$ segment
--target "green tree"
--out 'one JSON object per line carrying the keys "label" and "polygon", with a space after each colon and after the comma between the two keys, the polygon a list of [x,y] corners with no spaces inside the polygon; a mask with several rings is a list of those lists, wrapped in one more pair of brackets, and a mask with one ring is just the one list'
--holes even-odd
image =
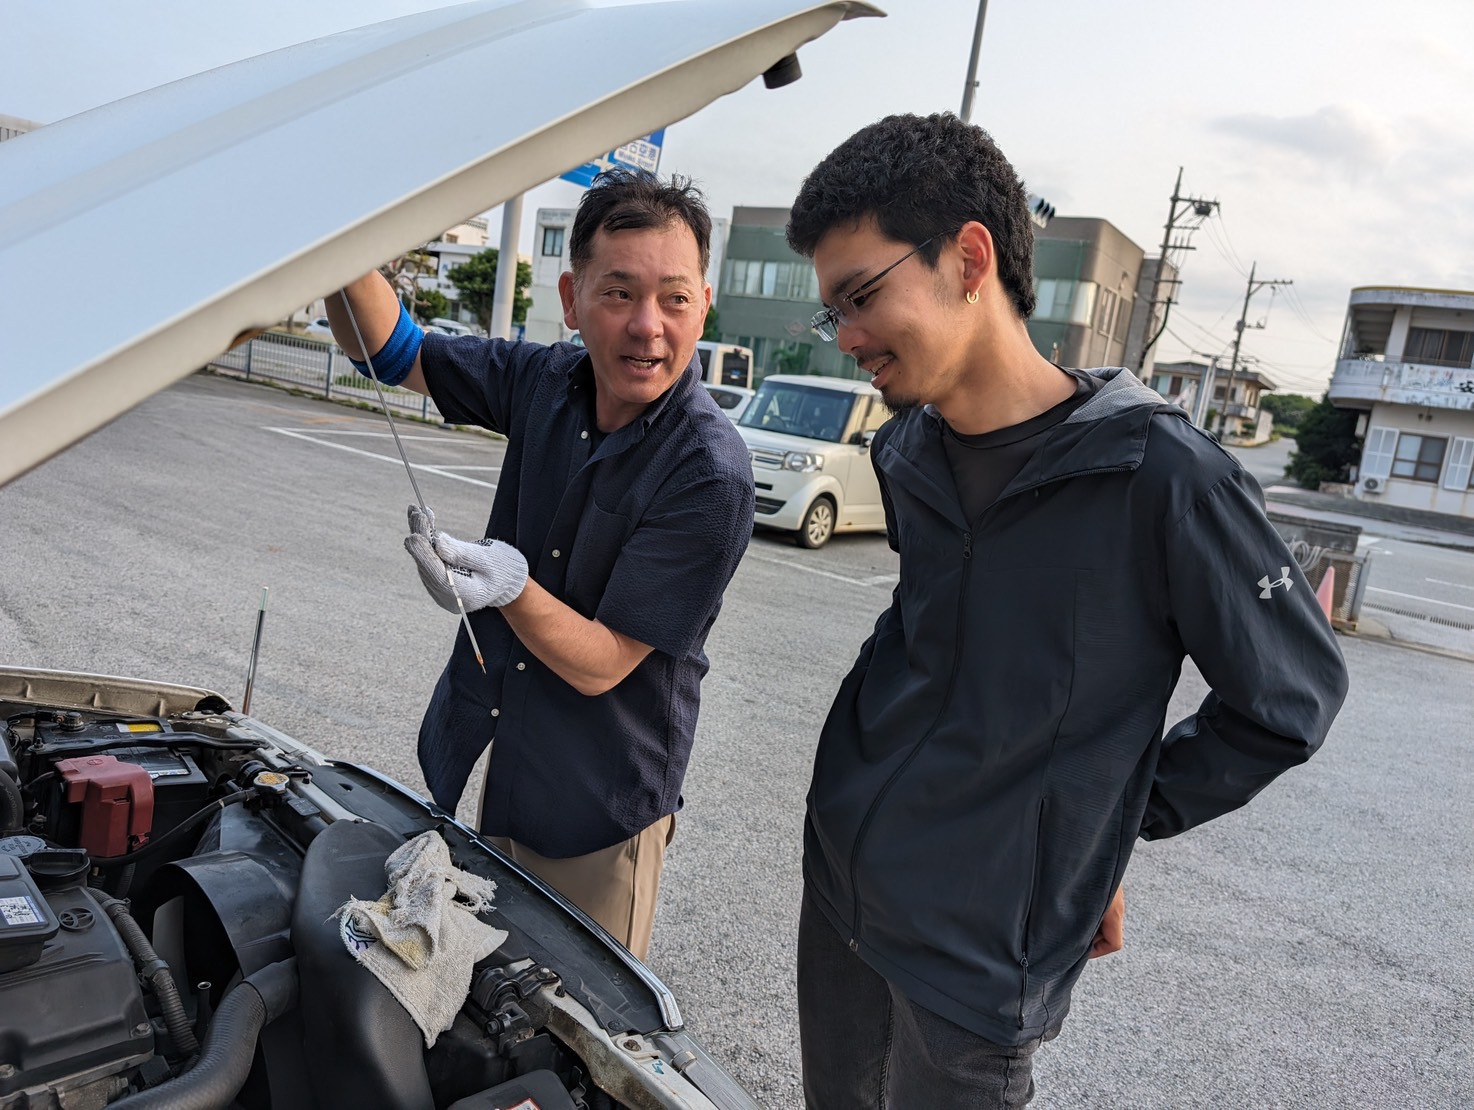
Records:
{"label": "green tree", "polygon": [[[490,248],[473,256],[465,263],[451,269],[447,276],[461,294],[460,300],[477,318],[483,329],[489,331],[495,295],[498,249]],[[532,300],[525,294],[532,281],[530,263],[519,260],[517,265],[512,317],[513,323],[524,323]]]}
{"label": "green tree", "polygon": [[786,342],[772,353],[772,363],[778,373],[792,374],[803,373],[807,371],[811,349],[810,345],[802,343]]}
{"label": "green tree", "polygon": [[718,309],[714,305],[709,308],[706,316],[704,329],[700,339],[711,341],[720,341],[720,335]]}
{"label": "green tree", "polygon": [[1360,443],[1355,434],[1356,415],[1354,411],[1338,409],[1331,403],[1327,394],[1305,414],[1295,436],[1298,451],[1292,452],[1285,474],[1303,488],[1316,489],[1324,482],[1346,482],[1349,478],[1349,470],[1359,457]]}
{"label": "green tree", "polygon": [[440,291],[432,289],[416,289],[414,311],[422,322],[426,322],[437,317],[442,318],[448,317],[450,313],[450,302]]}
{"label": "green tree", "polygon": [[1260,406],[1272,414],[1275,427],[1281,431],[1292,435],[1309,412],[1316,407],[1316,401],[1311,397],[1301,394],[1267,394],[1260,397]]}

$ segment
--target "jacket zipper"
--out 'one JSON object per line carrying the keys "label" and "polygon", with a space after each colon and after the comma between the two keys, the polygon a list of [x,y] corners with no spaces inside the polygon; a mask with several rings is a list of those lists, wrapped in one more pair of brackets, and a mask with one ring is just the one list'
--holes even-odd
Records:
{"label": "jacket zipper", "polygon": [[861,927],[861,909],[858,882],[858,860],[870,824],[889,791],[933,734],[945,716],[957,679],[963,643],[963,614],[966,610],[965,602],[970,582],[970,565],[972,557],[972,531],[963,532],[963,579],[958,601],[958,617],[955,636],[954,659],[944,697],[932,724],[918,741],[902,763],[882,785],[861,823],[852,849],[850,875],[853,903],[852,926],[848,947],[853,952],[858,953]]}
{"label": "jacket zipper", "polygon": [[1018,1010],[1018,1024],[1021,1029],[1025,1023],[1025,1009],[1029,983],[1029,946],[1033,907],[1039,886],[1042,867],[1042,835],[1048,799],[1047,795],[1041,797],[1036,827],[1035,855],[1031,885],[1026,903],[1021,940],[1021,954],[1022,982]]}

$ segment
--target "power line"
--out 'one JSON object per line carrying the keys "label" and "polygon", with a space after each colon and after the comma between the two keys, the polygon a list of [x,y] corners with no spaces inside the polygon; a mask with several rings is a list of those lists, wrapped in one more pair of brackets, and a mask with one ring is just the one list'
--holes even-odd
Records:
{"label": "power line", "polygon": [[1221,233],[1234,263],[1242,276],[1247,276],[1242,260],[1233,244],[1228,228],[1220,212],[1219,225],[1218,229]]}

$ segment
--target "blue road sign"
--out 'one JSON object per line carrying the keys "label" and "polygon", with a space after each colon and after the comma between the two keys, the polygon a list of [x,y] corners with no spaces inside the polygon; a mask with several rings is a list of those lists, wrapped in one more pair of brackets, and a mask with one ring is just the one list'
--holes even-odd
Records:
{"label": "blue road sign", "polygon": [[560,178],[584,187],[590,186],[599,173],[618,166],[646,170],[652,173],[657,172],[665,132],[663,128],[649,135],[626,144],[595,160],[562,174]]}

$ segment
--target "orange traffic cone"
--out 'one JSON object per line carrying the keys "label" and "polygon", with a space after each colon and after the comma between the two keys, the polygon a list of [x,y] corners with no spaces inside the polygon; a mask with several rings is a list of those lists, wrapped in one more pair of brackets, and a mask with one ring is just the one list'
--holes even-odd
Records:
{"label": "orange traffic cone", "polygon": [[1326,573],[1316,591],[1316,597],[1328,619],[1332,619],[1332,611],[1334,602],[1335,580],[1335,573],[1334,564],[1327,567]]}

